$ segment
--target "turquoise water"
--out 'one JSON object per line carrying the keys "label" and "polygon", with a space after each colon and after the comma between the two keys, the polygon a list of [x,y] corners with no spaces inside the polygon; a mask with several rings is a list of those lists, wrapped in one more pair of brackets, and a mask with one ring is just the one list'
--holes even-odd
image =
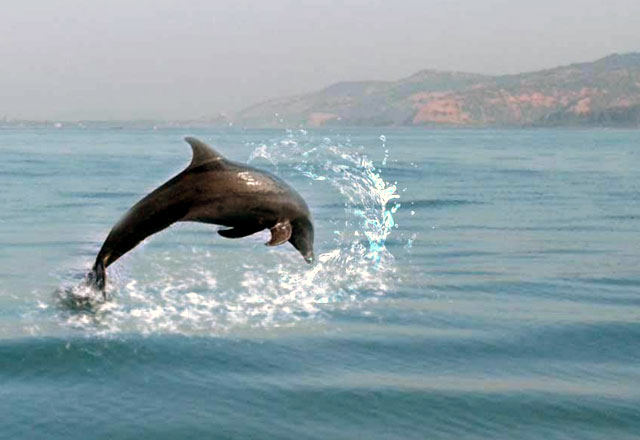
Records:
{"label": "turquoise water", "polygon": [[[587,130],[346,130],[334,131],[149,130],[63,129],[2,129],[0,139],[0,438],[84,439],[93,438],[487,439],[630,439],[640,437],[640,131]],[[189,164],[191,151],[182,136],[197,135],[230,158],[270,170],[291,183],[306,199],[315,218],[317,264],[308,267],[291,246],[265,248],[266,232],[241,240],[223,240],[211,225],[179,224],[153,237],[109,268],[110,302],[74,307],[69,295],[82,280],[110,228],[134,202]]]}

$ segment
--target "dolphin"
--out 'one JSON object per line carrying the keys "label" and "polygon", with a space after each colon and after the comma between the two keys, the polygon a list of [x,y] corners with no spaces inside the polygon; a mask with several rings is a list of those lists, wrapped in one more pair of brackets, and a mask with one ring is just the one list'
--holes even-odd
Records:
{"label": "dolphin", "polygon": [[132,207],[128,211],[111,230],[97,255],[94,265],[87,278],[87,283],[101,291],[106,300],[106,268],[146,238],[180,221],[202,222],[228,227],[217,232],[224,238],[241,238],[265,229],[270,229],[271,237],[266,245],[276,246],[289,241],[299,252],[307,263],[313,263],[314,228],[309,208],[302,197],[285,182],[272,174],[246,165],[228,160],[208,145],[192,137],[186,137],[185,141],[190,144],[193,154],[191,162],[186,169],[147,195]]}

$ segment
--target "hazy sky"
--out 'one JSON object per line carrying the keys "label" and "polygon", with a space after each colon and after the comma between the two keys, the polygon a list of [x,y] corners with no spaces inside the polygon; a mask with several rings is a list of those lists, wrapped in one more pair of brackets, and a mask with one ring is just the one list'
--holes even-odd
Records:
{"label": "hazy sky", "polygon": [[424,68],[491,73],[516,73],[580,61],[590,61],[613,52],[640,51],[640,0],[321,0],[124,0],[0,0],[0,117],[54,119],[190,118],[232,111],[272,97],[311,91],[341,80],[374,79],[398,79]]}

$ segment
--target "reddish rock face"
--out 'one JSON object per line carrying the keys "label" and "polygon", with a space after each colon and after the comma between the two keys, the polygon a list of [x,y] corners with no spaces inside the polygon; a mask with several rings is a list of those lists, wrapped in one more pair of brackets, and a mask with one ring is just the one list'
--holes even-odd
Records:
{"label": "reddish rock face", "polygon": [[538,92],[528,94],[527,93],[516,96],[512,96],[508,99],[510,103],[521,104],[529,104],[535,107],[550,107],[554,106],[557,102],[556,98],[552,96],[547,96],[542,93]]}
{"label": "reddish rock face", "polygon": [[549,114],[557,114],[574,115],[574,119],[587,118],[603,109],[618,109],[622,111],[626,108],[631,108],[640,104],[640,92],[622,97],[616,96],[609,90],[593,87],[584,87],[577,89],[548,88],[544,90],[530,89],[515,94],[503,88],[497,89],[485,85],[464,91],[448,92],[421,92],[413,94],[408,99],[415,110],[412,125],[440,123],[456,125],[473,124],[531,124],[544,119]]}
{"label": "reddish rock face", "polygon": [[576,114],[579,115],[583,115],[587,114],[591,112],[591,100],[590,96],[585,98],[581,99],[572,107],[572,111]]}
{"label": "reddish rock face", "polygon": [[417,112],[413,119],[413,124],[430,123],[463,124],[472,122],[470,115],[462,111],[462,102],[458,100],[455,96],[442,96],[432,98],[434,99],[421,100],[416,103]]}
{"label": "reddish rock face", "polygon": [[636,104],[631,99],[625,98],[621,98],[616,101],[615,102],[615,106],[620,107],[630,107]]}

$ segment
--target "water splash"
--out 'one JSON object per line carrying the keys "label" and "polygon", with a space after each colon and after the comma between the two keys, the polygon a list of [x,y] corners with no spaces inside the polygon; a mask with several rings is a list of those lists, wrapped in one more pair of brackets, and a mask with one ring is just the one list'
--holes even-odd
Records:
{"label": "water splash", "polygon": [[[293,167],[307,177],[316,181],[327,181],[346,199],[344,205],[349,217],[358,218],[357,227],[353,228],[350,221],[345,222],[345,228],[341,231],[336,231],[346,242],[359,242],[360,233],[368,239],[368,249],[363,256],[379,264],[383,257],[390,257],[385,245],[385,241],[396,224],[393,216],[400,207],[400,203],[389,203],[400,197],[396,192],[398,187],[385,181],[371,159],[354,149],[349,140],[344,144],[335,143],[329,138],[323,138],[319,145],[306,139],[301,142],[290,132],[288,137],[274,145],[262,144],[255,149],[250,158],[250,162],[260,158],[265,159],[275,165],[286,162],[293,157],[297,159]],[[382,163],[384,167],[388,157],[388,151],[385,144],[385,156]],[[383,134],[380,138],[386,144],[386,138]]]}
{"label": "water splash", "polygon": [[[320,216],[315,218],[317,261],[313,266],[301,265],[299,254],[280,248],[271,249],[269,254],[257,248],[248,264],[242,251],[197,245],[185,252],[184,247],[145,254],[144,258],[126,257],[110,271],[112,301],[102,303],[89,298],[86,303],[90,307],[62,311],[64,325],[103,334],[125,332],[203,334],[222,334],[232,331],[288,327],[319,319],[336,310],[359,307],[376,301],[394,285],[395,263],[385,244],[396,225],[394,215],[400,206],[396,186],[385,181],[372,159],[348,141],[340,143],[328,138],[317,139],[305,132],[289,132],[286,136],[254,146],[248,162],[260,166],[260,161],[268,161],[278,174],[287,173],[304,177],[311,189],[308,193],[312,211],[331,210],[330,219]],[[330,207],[313,206],[314,193],[328,193],[336,194]],[[259,234],[247,239],[258,247],[266,239]],[[225,253],[225,259],[218,258],[221,252]],[[77,296],[87,292],[73,292]]]}

